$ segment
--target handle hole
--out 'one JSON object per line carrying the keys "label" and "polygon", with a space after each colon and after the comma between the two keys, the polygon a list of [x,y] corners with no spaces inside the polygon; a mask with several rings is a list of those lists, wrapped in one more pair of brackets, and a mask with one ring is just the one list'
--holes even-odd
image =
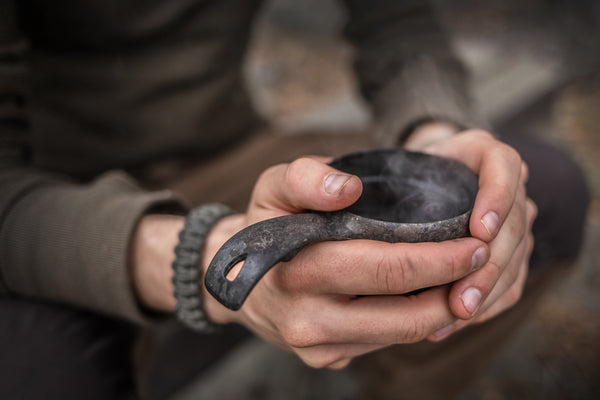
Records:
{"label": "handle hole", "polygon": [[237,277],[245,261],[246,260],[242,260],[238,262],[227,272],[226,277],[226,279],[231,282],[233,282]]}

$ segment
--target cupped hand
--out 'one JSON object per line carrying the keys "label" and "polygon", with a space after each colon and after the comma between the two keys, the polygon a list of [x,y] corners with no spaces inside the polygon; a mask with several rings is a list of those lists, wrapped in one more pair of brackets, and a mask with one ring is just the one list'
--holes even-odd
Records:
{"label": "cupped hand", "polygon": [[527,167],[517,152],[509,146],[497,140],[489,133],[478,130],[470,130],[446,138],[429,145],[421,150],[426,152],[455,159],[464,163],[479,175],[479,189],[470,221],[470,229],[472,236],[489,243],[490,258],[484,267],[453,283],[449,293],[449,305],[454,315],[460,319],[429,336],[430,340],[440,340],[459,329],[472,323],[482,322],[495,316],[516,304],[522,294],[529,267],[529,259],[533,246],[532,225],[537,213],[536,205],[527,196],[525,187],[528,177]]}
{"label": "cupped hand", "polygon": [[[252,291],[239,311],[229,311],[203,290],[204,308],[209,318],[218,323],[240,322],[266,340],[296,354],[306,363],[314,367],[342,368],[354,357],[395,343],[410,343],[422,340],[456,321],[448,302],[450,283],[468,276],[487,262],[489,250],[485,241],[473,237],[439,243],[395,244],[365,240],[317,243],[304,249],[290,261],[281,263],[267,273]],[[217,250],[228,238],[247,225],[269,218],[311,210],[331,211],[345,208],[357,200],[362,190],[361,181],[356,177],[336,170],[327,165],[327,158],[302,158],[291,163],[273,167],[264,172],[256,184],[247,213],[226,218],[217,224],[207,238],[202,265],[204,271]],[[435,287],[415,295],[397,296],[423,287]]]}

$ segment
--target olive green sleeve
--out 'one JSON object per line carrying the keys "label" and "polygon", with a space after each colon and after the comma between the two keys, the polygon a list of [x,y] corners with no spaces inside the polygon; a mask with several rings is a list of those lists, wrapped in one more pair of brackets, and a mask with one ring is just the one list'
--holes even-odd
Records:
{"label": "olive green sleeve", "polygon": [[356,49],[354,66],[362,93],[371,106],[376,123],[379,144],[394,145],[402,134],[418,123],[430,120],[445,120],[463,127],[483,127],[487,125],[473,107],[470,96],[468,71],[455,55],[447,35],[436,17],[433,7],[424,1],[406,0],[401,1],[383,0],[366,1],[354,0],[345,0],[349,13],[349,19],[345,29],[346,36]]}
{"label": "olive green sleeve", "polygon": [[149,313],[143,311],[137,302],[130,279],[128,264],[128,246],[137,222],[145,212],[158,208],[175,212],[184,212],[184,207],[170,191],[144,192],[126,174],[119,172],[110,172],[85,185],[68,184],[35,174],[14,171],[10,174],[2,173],[3,201],[8,199],[7,193],[13,194],[10,203],[2,202],[4,216],[0,229],[0,268],[4,289],[10,293],[65,303],[142,323],[148,320]]}

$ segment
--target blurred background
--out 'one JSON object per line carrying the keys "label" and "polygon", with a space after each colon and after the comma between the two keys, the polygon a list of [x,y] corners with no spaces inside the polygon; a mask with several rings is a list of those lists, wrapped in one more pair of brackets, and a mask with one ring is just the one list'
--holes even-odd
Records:
{"label": "blurred background", "polygon": [[[589,213],[584,251],[571,273],[541,300],[529,321],[518,330],[496,360],[460,398],[467,399],[600,399],[600,39],[600,1],[509,0],[492,2],[479,2],[471,0],[440,1],[436,3],[442,23],[451,35],[453,46],[472,72],[474,98],[479,109],[497,131],[507,132],[518,129],[568,149],[585,171],[593,198]],[[352,49],[341,39],[340,32],[345,20],[344,9],[334,0],[273,0],[266,2],[255,28],[255,36],[247,60],[246,77],[257,109],[285,134],[313,131],[347,132],[366,128],[370,120],[369,112],[359,97],[351,69]],[[346,375],[305,369],[283,354],[259,342],[253,342],[213,370],[227,371],[224,378],[216,372],[200,377],[178,393],[176,398],[238,398],[242,392],[254,399],[301,398],[354,398],[354,382]]]}

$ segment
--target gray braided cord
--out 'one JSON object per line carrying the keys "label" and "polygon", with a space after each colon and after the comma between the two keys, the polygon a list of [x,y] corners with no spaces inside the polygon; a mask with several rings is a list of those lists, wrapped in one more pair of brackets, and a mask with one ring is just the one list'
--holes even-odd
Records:
{"label": "gray braided cord", "polygon": [[187,216],[182,230],[179,234],[179,243],[175,248],[175,259],[172,264],[173,272],[174,296],[176,300],[176,313],[179,320],[187,326],[194,330],[208,333],[214,331],[216,326],[205,317],[199,294],[199,263],[206,237],[213,226],[221,219],[235,212],[223,204],[207,204],[194,209]]}

